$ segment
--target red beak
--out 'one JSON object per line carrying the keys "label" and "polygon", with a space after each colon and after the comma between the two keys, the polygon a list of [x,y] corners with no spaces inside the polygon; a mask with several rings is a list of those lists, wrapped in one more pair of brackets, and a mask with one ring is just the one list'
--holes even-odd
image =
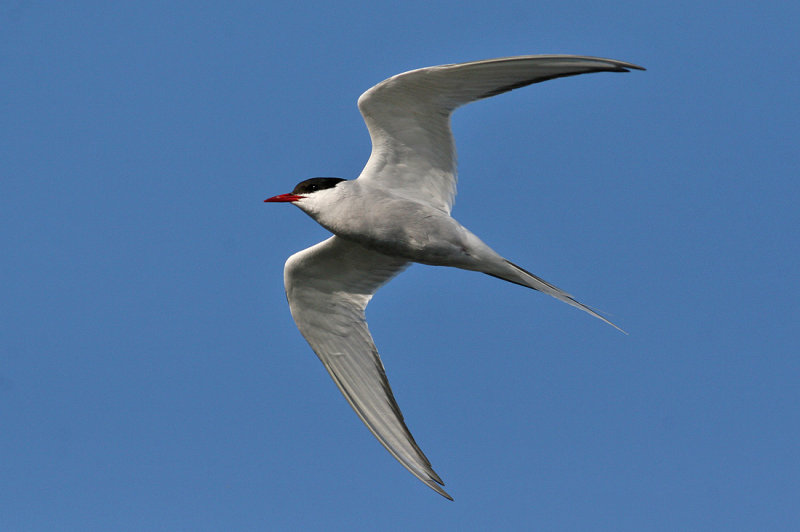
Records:
{"label": "red beak", "polygon": [[272,197],[263,201],[265,202],[293,202],[303,198],[303,196],[296,195],[289,193],[287,194],[283,194]]}

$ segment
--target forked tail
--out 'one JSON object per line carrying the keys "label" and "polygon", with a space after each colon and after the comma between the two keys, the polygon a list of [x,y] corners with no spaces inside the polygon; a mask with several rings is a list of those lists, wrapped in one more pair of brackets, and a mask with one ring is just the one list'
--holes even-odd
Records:
{"label": "forked tail", "polygon": [[574,299],[571,295],[513,263],[504,259],[507,264],[513,268],[510,276],[505,276],[490,274],[501,279],[537,290],[552,296],[559,300],[584,311],[612,326],[627,335],[628,333],[591,308]]}

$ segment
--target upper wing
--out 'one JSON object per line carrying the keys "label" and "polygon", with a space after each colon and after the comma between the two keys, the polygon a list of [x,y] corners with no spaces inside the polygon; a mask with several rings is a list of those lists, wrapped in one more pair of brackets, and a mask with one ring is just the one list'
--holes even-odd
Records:
{"label": "upper wing", "polygon": [[626,62],[592,57],[561,55],[540,55],[503,58],[424,68],[399,74],[374,86],[360,96],[358,105],[368,128],[372,142],[371,156],[359,179],[378,182],[382,186],[417,200],[425,201],[447,212],[451,211],[456,189],[456,163],[455,148],[450,126],[450,116],[453,110],[464,104],[531,84],[559,77],[603,71],[621,72],[643,68]]}
{"label": "upper wing", "polygon": [[298,327],[352,407],[374,435],[394,457],[423,482],[445,497],[451,498],[440,486],[442,482],[417,444],[405,424],[400,410],[394,398],[373,340],[368,330],[364,312],[369,301],[378,288],[407,267],[408,262],[369,250],[355,243],[335,236],[291,256],[287,261],[284,274],[285,287],[292,315]]}

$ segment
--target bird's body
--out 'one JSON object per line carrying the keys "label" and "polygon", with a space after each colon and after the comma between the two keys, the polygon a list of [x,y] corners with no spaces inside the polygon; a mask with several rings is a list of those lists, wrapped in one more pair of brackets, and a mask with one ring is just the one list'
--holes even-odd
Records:
{"label": "bird's body", "polygon": [[318,209],[312,204],[308,206],[298,201],[297,206],[310,215],[321,225],[336,235],[378,252],[428,265],[451,266],[467,269],[480,269],[480,263],[474,261],[474,257],[482,257],[493,251],[447,213],[425,202],[400,196],[387,189],[353,180],[341,182],[329,190],[324,209]]}
{"label": "bird's body", "polygon": [[268,198],[269,202],[292,202],[335,235],[320,243],[290,256],[283,271],[287,297],[296,324],[355,411],[384,446],[414,475],[445,497],[442,482],[412,437],[395,401],[364,316],[365,307],[377,289],[413,262],[477,271],[547,293],[606,322],[610,322],[568,294],[502,257],[450,216],[456,185],[455,149],[450,128],[450,113],[460,105],[544,80],[583,73],[606,71],[623,72],[638,66],[613,60],[575,56],[523,56],[419,69],[394,76],[366,91],[358,103],[372,137],[373,151],[359,179],[313,178],[302,182],[290,193]]}

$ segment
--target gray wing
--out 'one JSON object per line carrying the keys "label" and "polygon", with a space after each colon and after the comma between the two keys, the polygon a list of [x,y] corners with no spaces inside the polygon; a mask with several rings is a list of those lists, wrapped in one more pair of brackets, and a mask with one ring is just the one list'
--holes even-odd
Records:
{"label": "gray wing", "polygon": [[425,201],[447,212],[451,210],[456,190],[456,164],[455,147],[450,125],[450,115],[457,107],[479,99],[489,97],[524,86],[560,77],[603,71],[620,72],[642,68],[633,64],[609,59],[566,55],[534,55],[494,59],[425,68],[398,74],[374,86],[360,96],[358,105],[368,128],[372,142],[372,153],[359,179],[373,182],[413,199]]}
{"label": "gray wing", "polygon": [[284,273],[285,286],[291,312],[297,326],[356,413],[385,448],[405,467],[424,483],[445,497],[452,499],[442,488],[443,483],[405,425],[402,414],[395,400],[365,319],[365,309],[373,294],[384,284],[408,266],[408,261],[387,256],[367,249],[358,244],[334,236],[320,243],[293,255],[287,261]]}

